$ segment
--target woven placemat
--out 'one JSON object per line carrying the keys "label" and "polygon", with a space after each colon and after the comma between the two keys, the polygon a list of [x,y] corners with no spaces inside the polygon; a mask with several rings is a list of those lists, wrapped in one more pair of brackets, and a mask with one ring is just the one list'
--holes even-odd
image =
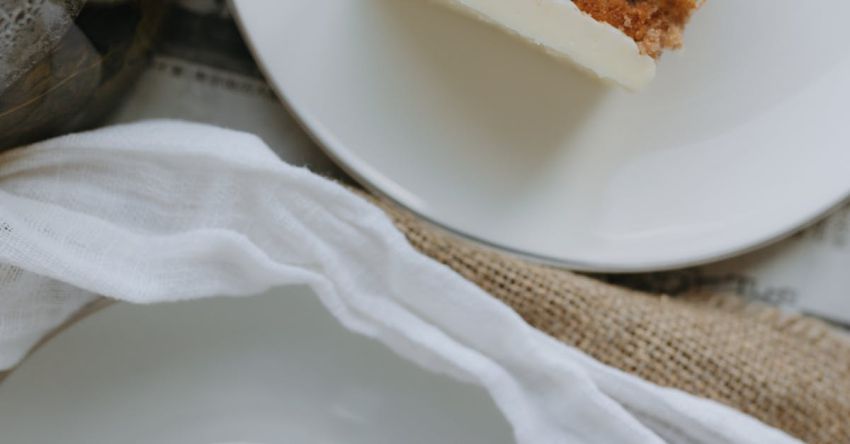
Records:
{"label": "woven placemat", "polygon": [[817,320],[783,313],[771,307],[745,302],[738,297],[719,295],[695,295],[673,298],[628,290],[562,270],[534,264],[477,246],[439,230],[385,201],[375,201],[388,213],[417,249],[450,267],[514,309],[531,325],[566,343],[579,348],[602,362],[663,386],[672,387],[715,400],[740,410],[810,443],[850,443],[850,340],[841,332]]}
{"label": "woven placemat", "polygon": [[[699,295],[673,298],[628,290],[569,272],[531,263],[477,246],[435,228],[387,202],[372,199],[390,215],[416,248],[453,269],[514,309],[531,325],[566,343],[579,348],[602,362],[663,386],[673,387],[729,405],[810,443],[850,443],[850,342],[844,334],[817,320],[783,313],[770,307],[745,302],[735,296]],[[108,305],[111,301],[102,299],[86,307],[57,331]]]}

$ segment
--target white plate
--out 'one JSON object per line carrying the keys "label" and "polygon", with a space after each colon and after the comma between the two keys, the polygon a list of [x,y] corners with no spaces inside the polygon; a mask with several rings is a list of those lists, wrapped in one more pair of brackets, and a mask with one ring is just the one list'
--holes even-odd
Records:
{"label": "white plate", "polygon": [[0,386],[0,434],[3,443],[28,444],[60,443],[73,444],[351,443],[512,443],[512,432],[484,390],[424,372],[373,341],[347,332],[330,317],[307,289],[278,289],[266,295],[244,299],[221,299],[150,306],[115,305],[81,322],[52,340],[29,359]]}
{"label": "white plate", "polygon": [[541,260],[588,270],[631,271],[673,268],[717,259],[775,240],[833,207],[850,193],[850,26],[850,1],[830,0],[817,7],[801,7],[799,0],[709,1],[688,29],[686,51],[665,55],[654,83],[639,95],[604,85],[498,31],[426,1],[370,0],[299,0],[260,2],[235,0],[235,8],[243,30],[267,76],[305,126],[336,160],[358,179],[432,221],[480,241]]}

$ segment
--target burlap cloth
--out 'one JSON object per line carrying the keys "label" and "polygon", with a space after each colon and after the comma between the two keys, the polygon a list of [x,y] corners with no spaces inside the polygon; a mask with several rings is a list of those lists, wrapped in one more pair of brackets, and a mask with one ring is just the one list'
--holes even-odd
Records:
{"label": "burlap cloth", "polygon": [[[676,388],[727,404],[810,443],[850,443],[850,342],[844,334],[817,320],[783,313],[770,307],[746,303],[735,297],[719,295],[695,295],[674,298],[628,290],[566,271],[530,263],[474,245],[437,229],[384,201],[375,200],[392,218],[416,248],[453,269],[514,309],[531,325],[570,345],[577,347],[601,361],[660,385]],[[108,305],[110,301],[103,299],[86,308],[57,331]]]}
{"label": "burlap cloth", "polygon": [[479,247],[434,228],[386,202],[378,201],[417,249],[450,267],[514,309],[530,324],[564,342],[579,348],[602,362],[663,386],[673,387],[724,403],[811,443],[850,443],[850,341],[843,333],[817,320],[783,313],[773,308],[744,302],[738,297],[707,294],[673,298],[628,290],[569,272],[531,263]]}

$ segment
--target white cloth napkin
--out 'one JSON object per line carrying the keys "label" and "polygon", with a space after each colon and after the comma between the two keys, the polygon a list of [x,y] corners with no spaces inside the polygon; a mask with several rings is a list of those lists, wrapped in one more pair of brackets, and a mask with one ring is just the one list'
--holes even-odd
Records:
{"label": "white cloth napkin", "polygon": [[249,296],[280,285],[306,284],[312,287],[329,311],[349,329],[381,341],[401,355],[429,369],[484,386],[512,425],[518,442],[535,444],[556,443],[785,443],[798,441],[741,413],[714,402],[655,385],[602,364],[530,327],[515,312],[448,268],[415,251],[379,209],[335,183],[280,161],[257,137],[205,125],[171,121],[150,121],[59,138],[0,155],[0,264],[0,366],[13,366],[40,337],[98,294],[135,303],[151,303],[221,296]]}

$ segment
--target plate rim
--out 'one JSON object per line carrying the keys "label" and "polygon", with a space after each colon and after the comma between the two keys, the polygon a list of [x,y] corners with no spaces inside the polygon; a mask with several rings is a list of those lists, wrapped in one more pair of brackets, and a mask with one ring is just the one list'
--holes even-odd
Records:
{"label": "plate rim", "polygon": [[[619,274],[660,272],[691,268],[740,256],[763,248],[789,238],[798,232],[812,225],[850,202],[850,189],[843,192],[839,198],[830,200],[813,211],[796,218],[792,221],[738,246],[718,249],[702,254],[692,254],[688,259],[644,261],[640,263],[610,263],[547,255],[526,251],[489,240],[439,221],[427,215],[423,208],[412,199],[405,200],[400,197],[407,193],[379,172],[374,171],[332,135],[329,129],[312,117],[309,112],[301,109],[287,94],[284,86],[275,81],[248,28],[242,7],[248,0],[227,0],[238,28],[262,75],[277,98],[297,124],[336,165],[367,190],[410,212],[428,224],[444,232],[496,252],[504,253],[538,264],[582,272]],[[377,183],[384,182],[384,188]]]}

